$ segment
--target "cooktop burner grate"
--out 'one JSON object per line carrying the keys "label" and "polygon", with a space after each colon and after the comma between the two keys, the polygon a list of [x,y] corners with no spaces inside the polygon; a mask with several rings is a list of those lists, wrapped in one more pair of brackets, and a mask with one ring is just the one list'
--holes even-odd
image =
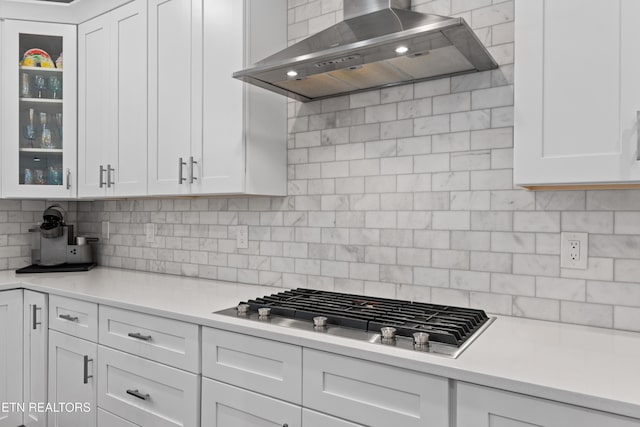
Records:
{"label": "cooktop burner grate", "polygon": [[410,337],[417,332],[429,332],[430,341],[460,347],[490,319],[483,310],[462,308],[373,297],[366,297],[355,295],[299,288],[247,301],[251,312],[257,312],[259,308],[271,308],[271,315],[294,319],[311,320],[318,316],[326,316],[328,324],[378,333],[382,327],[394,327],[397,335]]}

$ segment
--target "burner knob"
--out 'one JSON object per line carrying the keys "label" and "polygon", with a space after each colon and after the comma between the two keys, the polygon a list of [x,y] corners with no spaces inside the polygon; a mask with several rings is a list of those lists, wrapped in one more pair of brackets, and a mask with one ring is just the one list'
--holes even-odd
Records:
{"label": "burner knob", "polygon": [[249,304],[240,304],[237,306],[237,310],[238,314],[246,314],[249,312],[250,306]]}
{"label": "burner knob", "polygon": [[271,313],[271,308],[263,307],[264,308],[259,308],[258,311],[259,317],[269,317]]}
{"label": "burner knob", "polygon": [[326,327],[327,323],[327,317],[321,316],[313,317],[314,327],[319,328],[321,328]]}
{"label": "burner knob", "polygon": [[384,327],[382,328],[381,329],[381,334],[383,339],[386,340],[394,340],[396,335],[396,329],[392,327]]}
{"label": "burner knob", "polygon": [[418,332],[413,334],[414,341],[414,345],[417,347],[428,347],[429,345],[429,334],[427,333],[422,332]]}

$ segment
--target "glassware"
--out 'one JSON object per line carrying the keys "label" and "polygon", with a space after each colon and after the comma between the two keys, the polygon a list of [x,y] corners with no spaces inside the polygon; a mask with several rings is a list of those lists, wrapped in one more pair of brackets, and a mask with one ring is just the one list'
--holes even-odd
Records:
{"label": "glassware", "polygon": [[47,113],[42,112],[40,113],[41,135],[41,148],[52,149],[53,147],[51,130],[47,127]]}
{"label": "glassware", "polygon": [[45,185],[44,172],[42,169],[36,169],[34,172],[34,176],[33,183],[36,185]]}
{"label": "glassware", "polygon": [[48,81],[49,87],[49,88],[52,92],[53,99],[58,99],[58,95],[60,91],[61,93],[62,87],[62,80],[57,76],[50,76]]}
{"label": "glassware", "polygon": [[56,113],[54,117],[54,124],[56,132],[58,136],[58,148],[62,148],[63,146],[63,114],[61,113]]}
{"label": "glassware", "polygon": [[32,97],[31,88],[31,79],[29,74],[27,73],[22,73],[21,78],[21,97],[26,98],[30,98]]}
{"label": "glassware", "polygon": [[50,185],[62,185],[62,170],[53,166],[49,166],[47,176],[47,184]]}
{"label": "glassware", "polygon": [[47,89],[45,78],[41,75],[36,75],[34,78],[35,86],[38,91],[38,98],[42,98],[43,91]]}
{"label": "glassware", "polygon": [[27,169],[24,170],[24,184],[27,185],[32,185],[33,183],[33,174],[32,170],[27,168]]}
{"label": "glassware", "polygon": [[34,116],[35,112],[33,108],[29,108],[29,119],[28,123],[25,127],[24,131],[24,135],[25,139],[27,139],[29,147],[29,148],[33,148],[33,143],[36,137],[35,135]]}

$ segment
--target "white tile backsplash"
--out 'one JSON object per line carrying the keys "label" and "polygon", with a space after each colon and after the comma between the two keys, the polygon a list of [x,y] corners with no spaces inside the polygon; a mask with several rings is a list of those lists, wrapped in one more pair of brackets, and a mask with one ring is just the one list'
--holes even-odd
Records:
{"label": "white tile backsplash", "polygon": [[[513,188],[513,0],[414,0],[415,10],[465,17],[501,65],[499,70],[452,77],[360,93],[306,104],[289,102],[289,196],[282,198],[229,198],[88,202],[77,204],[83,232],[98,232],[102,219],[112,222],[112,236],[100,244],[100,263],[110,266],[288,287],[300,286],[481,308],[499,314],[640,331],[640,190],[529,192]],[[288,37],[292,43],[341,19],[342,0],[291,0]],[[0,241],[0,267],[22,262],[27,251],[21,209],[30,211],[25,220],[42,211],[42,203],[0,201],[0,221],[9,237]],[[589,269],[585,270],[560,269],[560,235],[562,231],[589,232]],[[236,249],[235,224],[250,225],[250,249]],[[158,236],[153,244],[144,243],[144,222],[158,223]]]}

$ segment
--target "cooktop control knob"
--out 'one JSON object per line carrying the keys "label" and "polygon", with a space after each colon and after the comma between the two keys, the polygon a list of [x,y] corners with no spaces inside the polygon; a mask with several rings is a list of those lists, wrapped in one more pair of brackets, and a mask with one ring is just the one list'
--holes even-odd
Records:
{"label": "cooktop control knob", "polygon": [[385,340],[395,340],[396,334],[396,329],[392,327],[382,327],[381,330],[382,339]]}
{"label": "cooktop control knob", "polygon": [[413,334],[414,342],[414,346],[417,348],[428,348],[429,346],[429,334],[424,332],[418,332]]}
{"label": "cooktop control knob", "polygon": [[246,315],[249,312],[250,306],[249,304],[240,304],[237,306],[237,310],[238,314]]}
{"label": "cooktop control knob", "polygon": [[271,312],[271,308],[263,307],[264,308],[259,308],[258,311],[259,317],[265,318],[270,316]]}
{"label": "cooktop control knob", "polygon": [[318,328],[322,328],[326,327],[327,323],[327,317],[321,316],[313,317],[314,327]]}

